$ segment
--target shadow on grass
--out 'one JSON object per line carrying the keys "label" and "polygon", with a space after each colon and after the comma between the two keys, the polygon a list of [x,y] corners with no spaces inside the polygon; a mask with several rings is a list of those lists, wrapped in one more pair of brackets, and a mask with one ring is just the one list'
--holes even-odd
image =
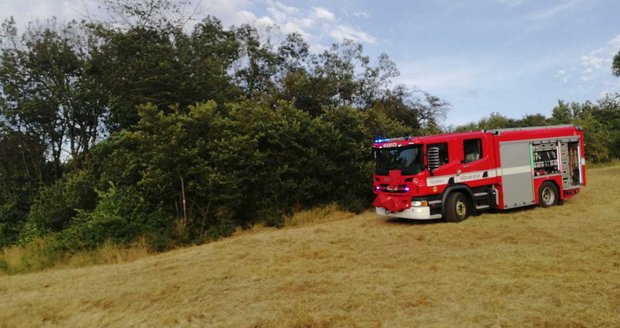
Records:
{"label": "shadow on grass", "polygon": [[[520,213],[526,213],[535,209],[539,207],[538,205],[531,205],[527,206],[501,210],[493,209],[482,211],[470,216],[462,222],[485,215],[491,215],[497,218],[505,217],[511,214]],[[405,219],[401,218],[387,217],[380,217],[384,219],[384,223],[389,224],[412,225],[414,226],[419,225],[426,225],[459,223],[461,222],[448,222],[443,219],[421,220]],[[564,203],[564,201],[560,201],[556,206],[562,206]]]}
{"label": "shadow on grass", "polygon": [[[497,209],[493,209],[482,212],[477,215],[485,214],[498,215],[501,219],[501,216],[505,216],[518,213],[527,213],[536,209],[541,208],[545,208],[539,205],[527,205],[527,206],[505,209],[501,210]],[[551,209],[565,206],[571,201],[565,199],[563,200],[558,200],[557,204],[546,208]]]}
{"label": "shadow on grass", "polygon": [[431,225],[436,224],[447,223],[446,221],[442,219],[424,220],[418,220],[406,219],[389,217],[385,219],[385,223],[388,224],[412,225]]}

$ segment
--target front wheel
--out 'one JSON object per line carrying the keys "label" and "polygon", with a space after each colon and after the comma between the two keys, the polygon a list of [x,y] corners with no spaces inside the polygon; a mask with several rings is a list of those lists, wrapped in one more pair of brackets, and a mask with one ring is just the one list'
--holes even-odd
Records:
{"label": "front wheel", "polygon": [[559,192],[557,186],[553,183],[547,181],[543,183],[539,189],[539,202],[542,207],[548,207],[553,206],[558,204],[559,198]]}
{"label": "front wheel", "polygon": [[446,200],[445,219],[449,222],[459,222],[466,219],[470,214],[470,207],[467,199],[463,193],[459,192],[454,192],[449,194]]}

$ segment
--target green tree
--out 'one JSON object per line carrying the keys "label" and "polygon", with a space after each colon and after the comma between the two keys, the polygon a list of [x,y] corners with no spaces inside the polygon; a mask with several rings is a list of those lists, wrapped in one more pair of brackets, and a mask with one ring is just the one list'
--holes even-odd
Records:
{"label": "green tree", "polygon": [[60,27],[53,19],[41,25],[32,25],[19,36],[14,19],[9,19],[2,24],[0,60],[0,179],[2,187],[0,199],[0,224],[4,243],[14,243],[26,222],[26,218],[40,188],[57,180],[62,176],[64,162],[67,156],[74,158],[73,165],[79,167],[81,155],[88,152],[100,137],[101,120],[105,112],[106,96],[102,93],[98,75],[98,62],[96,56],[92,56],[95,45],[88,35],[82,33],[82,25],[72,22]]}
{"label": "green tree", "polygon": [[243,89],[247,98],[255,99],[259,99],[267,97],[275,92],[276,88],[274,79],[277,71],[277,66],[281,63],[268,37],[263,41],[256,28],[246,24],[235,29],[236,37],[240,44],[240,57],[234,74],[238,85]]}
{"label": "green tree", "polygon": [[13,129],[38,137],[47,146],[48,156],[52,158],[55,176],[60,177],[63,152],[67,151],[71,157],[76,158],[81,154],[89,151],[100,135],[101,121],[106,112],[107,97],[103,90],[100,77],[101,63],[96,51],[96,41],[83,33],[82,26],[74,21],[60,28],[53,20],[46,22],[47,26],[38,27],[33,25],[19,38],[14,20],[10,19],[3,24],[4,34],[0,56],[0,97],[5,100],[0,105],[0,112]]}
{"label": "green tree", "polygon": [[131,127],[139,121],[138,106],[147,103],[155,104],[160,111],[166,111],[174,105],[183,107],[200,102],[212,100],[222,104],[237,97],[239,93],[229,73],[241,55],[241,44],[234,32],[224,30],[219,20],[212,17],[207,17],[195,26],[191,34],[186,34],[180,27],[156,28],[132,26],[127,29],[121,29],[98,25],[93,32],[104,40],[101,50],[104,61],[103,79],[111,97],[110,106],[111,114],[108,123],[108,129],[115,131]]}
{"label": "green tree", "polygon": [[101,50],[105,62],[103,76],[110,95],[110,115],[108,123],[108,129],[115,131],[132,126],[139,120],[137,106],[141,104],[152,103],[162,110],[180,102],[178,89],[182,82],[182,65],[178,61],[173,36],[179,31],[164,31],[135,27],[128,30],[108,30],[99,26],[95,31],[97,35],[105,40]]}
{"label": "green tree", "polygon": [[38,138],[7,128],[0,122],[0,241],[0,248],[18,242],[20,232],[24,227],[25,219],[39,187],[43,182],[46,169],[44,160],[45,146],[39,142]]}
{"label": "green tree", "polygon": [[550,121],[554,124],[566,124],[571,123],[574,119],[574,111],[572,110],[570,105],[563,101],[559,100],[557,105],[553,108],[552,113]]}
{"label": "green tree", "polygon": [[476,123],[472,123],[462,126],[456,128],[456,131],[466,131],[483,130],[487,130],[507,128],[513,128],[519,126],[519,122],[517,120],[509,118],[499,113],[495,112],[486,117],[481,119]]}
{"label": "green tree", "polygon": [[[412,94],[408,89],[401,85],[400,85],[391,90],[388,90],[382,98],[375,100],[371,108],[371,109],[382,113],[389,117],[402,123],[411,128],[413,134],[420,134],[422,127],[422,120],[419,112],[417,109],[423,106],[415,106],[416,102],[411,101]],[[416,104],[420,105],[419,100]]]}
{"label": "green tree", "polygon": [[41,189],[29,210],[26,220],[33,228],[30,232],[34,231],[40,235],[28,236],[24,236],[23,240],[33,237],[39,237],[48,233],[61,231],[69,226],[73,218],[81,211],[89,211],[94,209],[97,201],[97,196],[95,190],[95,182],[89,171],[85,170],[76,170],[64,176],[54,184]]}
{"label": "green tree", "polygon": [[593,162],[604,162],[610,160],[610,147],[612,143],[612,137],[610,131],[606,129],[602,123],[596,119],[591,111],[585,111],[580,117],[576,118],[574,123],[582,127],[585,132],[586,156]]}
{"label": "green tree", "polygon": [[[349,106],[360,109],[367,109],[384,100],[384,104],[378,107],[389,107],[399,95],[400,89],[390,90],[392,79],[400,74],[395,65],[386,54],[380,54],[376,65],[372,64],[370,58],[364,54],[362,45],[349,40],[333,44],[332,47],[318,54],[308,54],[308,47],[298,35],[290,35],[279,48],[281,69],[276,80],[279,84],[280,98],[293,102],[295,106],[315,115],[319,115],[327,108],[331,106]],[[385,112],[394,112],[389,110]]]}
{"label": "green tree", "polygon": [[108,14],[108,24],[128,29],[135,28],[140,29],[164,31],[172,29],[181,28],[190,17],[184,16],[184,10],[186,5],[192,5],[188,2],[184,2],[167,0],[143,0],[139,1],[129,0],[101,0],[102,7]]}
{"label": "green tree", "polygon": [[435,96],[429,94],[420,90],[411,90],[402,85],[398,85],[393,88],[385,90],[382,94],[380,98],[373,100],[371,108],[382,112],[391,118],[396,120],[409,127],[414,135],[424,135],[433,134],[441,132],[441,127],[439,122],[444,119],[447,112],[450,108],[450,104]]}
{"label": "green tree", "polygon": [[544,126],[548,125],[548,121],[546,117],[542,114],[526,114],[522,119],[518,121],[517,125],[524,127]]}
{"label": "green tree", "polygon": [[601,124],[601,128],[604,129],[611,139],[606,146],[610,158],[620,158],[620,94],[607,94],[606,96],[598,100],[597,104],[592,109],[592,114],[596,120]]}

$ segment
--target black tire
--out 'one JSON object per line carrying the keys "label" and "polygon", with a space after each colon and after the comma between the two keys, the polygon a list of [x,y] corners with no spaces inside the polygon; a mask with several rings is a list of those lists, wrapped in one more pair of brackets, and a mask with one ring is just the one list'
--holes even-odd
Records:
{"label": "black tire", "polygon": [[553,182],[545,181],[540,187],[538,193],[540,207],[548,207],[557,205],[559,201],[559,192],[557,187]]}
{"label": "black tire", "polygon": [[445,208],[445,220],[448,222],[459,222],[469,217],[471,211],[471,207],[468,200],[463,193],[459,192],[453,192],[448,195],[446,199]]}

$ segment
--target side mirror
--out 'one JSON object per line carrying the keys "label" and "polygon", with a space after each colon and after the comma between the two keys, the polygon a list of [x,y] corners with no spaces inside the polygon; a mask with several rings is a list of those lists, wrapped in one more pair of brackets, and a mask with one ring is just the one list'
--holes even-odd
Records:
{"label": "side mirror", "polygon": [[440,166],[440,162],[439,149],[438,147],[430,147],[427,152],[428,166],[428,167],[431,172],[436,169]]}

